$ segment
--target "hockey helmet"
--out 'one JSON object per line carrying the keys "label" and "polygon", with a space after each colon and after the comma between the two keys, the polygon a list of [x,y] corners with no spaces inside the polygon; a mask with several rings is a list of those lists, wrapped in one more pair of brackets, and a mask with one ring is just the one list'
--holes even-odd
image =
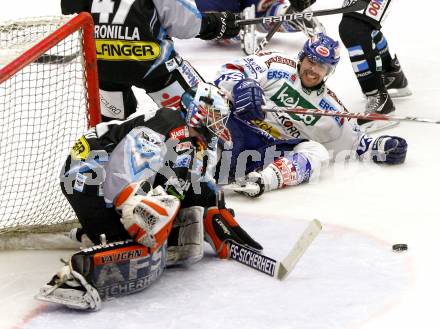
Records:
{"label": "hockey helmet", "polygon": [[322,33],[320,33],[306,41],[302,50],[298,56],[299,60],[301,61],[307,56],[311,61],[322,64],[328,67],[328,74],[333,72],[340,59],[340,51],[339,42],[334,40],[328,36],[327,36]]}
{"label": "hockey helmet", "polygon": [[222,137],[227,130],[226,126],[230,113],[230,106],[225,94],[217,87],[211,84],[200,82],[198,85],[186,91],[181,98],[181,103],[182,107],[186,112],[186,121],[188,126],[196,128],[206,127],[210,132],[219,137]]}

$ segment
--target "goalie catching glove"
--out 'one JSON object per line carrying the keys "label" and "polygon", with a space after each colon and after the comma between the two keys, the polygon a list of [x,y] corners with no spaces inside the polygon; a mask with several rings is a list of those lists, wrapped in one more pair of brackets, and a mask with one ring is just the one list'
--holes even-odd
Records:
{"label": "goalie catching glove", "polygon": [[250,237],[239,225],[235,220],[230,210],[225,208],[212,207],[207,210],[204,219],[205,238],[217,253],[220,259],[228,258],[229,252],[229,248],[228,241],[233,241],[239,244],[253,249],[260,252],[263,248],[260,244]]}
{"label": "goalie catching glove", "polygon": [[144,194],[145,188],[140,188],[140,183],[133,183],[126,187],[119,195],[114,202],[116,209],[122,212],[121,222],[134,241],[150,248],[156,248],[164,243],[168,237],[172,227],[173,221],[180,207],[180,202],[175,196],[169,195],[159,186],[149,191],[146,195]]}

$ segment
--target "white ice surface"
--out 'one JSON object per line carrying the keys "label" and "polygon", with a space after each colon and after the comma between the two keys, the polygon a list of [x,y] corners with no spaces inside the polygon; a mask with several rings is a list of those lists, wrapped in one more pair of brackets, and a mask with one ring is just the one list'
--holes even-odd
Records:
{"label": "white ice surface", "polygon": [[[228,193],[228,205],[235,208],[240,224],[264,246],[267,255],[279,259],[285,255],[309,220],[317,217],[324,225],[323,231],[305,254],[292,274],[282,283],[231,261],[221,261],[213,257],[208,245],[205,259],[192,267],[166,271],[162,279],[144,292],[105,303],[99,313],[82,313],[38,302],[32,299],[42,284],[48,281],[61,265],[58,259],[69,255],[70,251],[26,251],[0,252],[0,328],[95,328],[185,328],[314,329],[439,328],[438,299],[440,292],[437,244],[439,232],[439,150],[440,126],[417,123],[403,123],[384,133],[404,136],[409,142],[407,162],[403,166],[388,167],[365,163],[336,164],[316,183],[267,194],[258,200],[250,200]],[[399,115],[440,118],[437,102],[440,90],[438,82],[440,44],[436,19],[440,6],[437,1],[427,0],[422,8],[409,1],[396,1],[383,30],[388,39],[392,51],[398,54],[413,93],[411,97],[394,101]],[[209,80],[222,62],[242,55],[235,47],[215,47],[199,40],[178,41],[175,48]],[[328,83],[352,112],[361,112],[364,103],[346,53],[334,75]],[[3,3],[0,19],[59,14],[59,0],[16,0]],[[298,35],[276,35],[269,47],[297,53],[305,38]],[[338,37],[337,28],[340,16],[321,18],[331,36]],[[341,0],[320,0],[314,7],[318,9],[340,6]],[[390,251],[393,243],[408,243],[409,251],[400,255]]]}

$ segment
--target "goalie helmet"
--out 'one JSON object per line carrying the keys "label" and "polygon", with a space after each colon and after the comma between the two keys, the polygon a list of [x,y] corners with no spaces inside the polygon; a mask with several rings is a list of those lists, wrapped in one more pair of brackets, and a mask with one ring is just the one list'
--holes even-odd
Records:
{"label": "goalie helmet", "polygon": [[328,74],[333,72],[340,59],[340,51],[339,42],[334,40],[328,36],[327,36],[322,33],[320,33],[306,41],[301,52],[299,53],[298,57],[300,62],[307,56],[311,61],[322,64],[328,67]]}
{"label": "goalie helmet", "polygon": [[218,88],[211,84],[200,82],[197,86],[190,89],[183,94],[181,98],[182,107],[186,112],[186,121],[188,126],[196,128],[204,127],[213,134],[221,138],[224,136],[227,131],[226,125],[230,114],[230,106],[225,94]]}

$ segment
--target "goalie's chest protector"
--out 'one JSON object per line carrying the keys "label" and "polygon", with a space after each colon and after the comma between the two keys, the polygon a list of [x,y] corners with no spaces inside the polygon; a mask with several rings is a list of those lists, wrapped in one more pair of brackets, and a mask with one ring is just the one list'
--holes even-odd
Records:
{"label": "goalie's chest protector", "polygon": [[[83,187],[79,192],[99,193],[99,195],[104,197],[107,203],[111,204],[114,198],[126,185],[141,179],[149,179],[151,183],[156,182],[157,174],[164,165],[165,160],[176,161],[176,153],[166,146],[166,142],[172,137],[176,135],[180,138],[179,142],[185,143],[189,146],[187,152],[194,147],[191,143],[185,123],[179,111],[168,109],[158,109],[152,118],[141,113],[124,121],[112,121],[99,124],[76,142],[66,163],[64,172],[61,180],[69,182],[78,180],[78,175],[84,176]],[[186,171],[182,174],[175,174],[180,178],[186,178]],[[90,179],[82,174],[87,172],[93,173]],[[175,173],[178,168],[172,168]]]}
{"label": "goalie's chest protector", "polygon": [[121,191],[126,186],[132,182],[138,181],[146,179],[153,183],[155,177],[163,165],[167,148],[164,142],[165,136],[147,127],[136,127],[127,134],[114,150],[106,167],[106,177],[103,186],[104,197],[107,203],[112,203],[115,198]]}

